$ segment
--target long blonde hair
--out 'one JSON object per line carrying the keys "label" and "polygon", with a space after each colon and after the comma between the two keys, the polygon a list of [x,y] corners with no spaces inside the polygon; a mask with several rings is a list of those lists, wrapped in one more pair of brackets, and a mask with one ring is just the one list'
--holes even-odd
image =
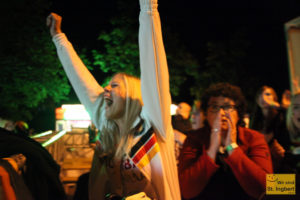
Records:
{"label": "long blonde hair", "polygon": [[124,73],[119,73],[115,74],[121,76],[124,82],[126,91],[125,108],[124,112],[125,122],[124,126],[126,131],[121,133],[118,127],[114,120],[110,120],[105,118],[105,112],[99,113],[104,116],[102,116],[103,122],[100,129],[100,139],[103,152],[113,157],[117,158],[121,158],[124,154],[129,152],[134,137],[135,131],[134,123],[138,117],[140,115],[143,103],[142,100],[140,79],[131,75]]}
{"label": "long blonde hair", "polygon": [[292,117],[293,119],[293,106],[295,102],[296,96],[297,98],[300,94],[300,93],[295,93],[297,94],[294,94],[291,100],[291,103],[289,107],[288,106],[286,121],[287,128],[289,132],[290,137],[292,141],[295,141],[297,137],[299,137],[300,135],[298,135],[299,131],[295,125],[294,125],[293,121]]}

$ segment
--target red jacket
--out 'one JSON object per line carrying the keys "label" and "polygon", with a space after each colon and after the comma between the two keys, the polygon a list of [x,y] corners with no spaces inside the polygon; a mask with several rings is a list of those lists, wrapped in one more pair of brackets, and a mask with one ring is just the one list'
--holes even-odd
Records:
{"label": "red jacket", "polygon": [[[181,191],[184,198],[194,198],[198,196],[202,199],[216,197],[222,197],[227,200],[226,195],[229,197],[248,195],[252,197],[257,198],[265,192],[266,173],[273,173],[271,158],[268,147],[262,134],[250,129],[238,127],[238,137],[237,142],[239,147],[235,148],[230,156],[218,156],[222,162],[215,163],[206,153],[210,138],[209,128],[206,127],[193,131],[189,134],[181,151],[179,159],[179,176]],[[204,198],[200,196],[204,194]]]}

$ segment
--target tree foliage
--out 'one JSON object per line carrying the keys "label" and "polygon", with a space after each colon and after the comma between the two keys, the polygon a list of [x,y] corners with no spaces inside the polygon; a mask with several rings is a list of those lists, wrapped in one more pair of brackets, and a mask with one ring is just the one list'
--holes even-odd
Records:
{"label": "tree foliage", "polygon": [[28,120],[32,118],[39,106],[47,104],[50,102],[58,102],[66,98],[70,90],[69,84],[57,57],[55,48],[51,40],[51,37],[45,25],[45,20],[48,13],[49,4],[44,0],[14,0],[10,1],[1,1],[1,17],[0,22],[5,31],[1,31],[0,36],[0,90],[1,94],[0,103],[0,109],[1,117],[13,119],[19,119]]}
{"label": "tree foliage", "polygon": [[139,55],[137,39],[137,31],[134,27],[133,22],[129,19],[113,19],[111,22],[113,27],[111,31],[104,31],[100,33],[98,39],[100,48],[92,50],[93,57],[94,63],[93,61],[94,66],[98,66],[106,75],[106,83],[111,75],[118,72],[125,72],[132,75],[139,76]]}
{"label": "tree foliage", "polygon": [[211,84],[219,82],[228,82],[239,86],[243,85],[245,76],[247,73],[247,52],[249,48],[250,44],[246,38],[245,31],[239,30],[232,34],[229,38],[218,41],[213,41],[207,42],[207,53],[205,66],[198,75],[196,83],[197,87],[192,92],[196,95],[194,96],[200,97],[206,87],[207,88]]}
{"label": "tree foliage", "polygon": [[[119,72],[125,72],[139,77],[140,72],[139,67],[138,33],[138,21],[129,15],[124,15],[121,17],[116,17],[110,21],[112,26],[111,31],[104,31],[99,35],[98,40],[103,48],[94,49],[93,52],[94,65],[99,66],[102,71],[107,73],[110,75]],[[187,89],[181,90],[181,86],[186,82],[188,78],[196,76],[199,65],[197,61],[188,51],[178,38],[179,36],[173,33],[168,27],[163,30],[164,34],[164,40],[169,68],[170,76],[170,88],[173,98],[182,95],[182,92],[186,93]],[[106,79],[107,84],[108,79]]]}

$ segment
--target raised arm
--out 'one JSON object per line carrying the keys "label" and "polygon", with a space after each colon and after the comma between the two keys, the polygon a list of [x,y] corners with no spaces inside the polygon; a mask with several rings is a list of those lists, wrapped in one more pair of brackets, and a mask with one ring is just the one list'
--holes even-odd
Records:
{"label": "raised arm", "polygon": [[61,28],[61,24],[62,18],[58,15],[52,12],[47,18],[47,24],[50,29],[50,33],[56,46],[57,50],[58,56],[69,79],[81,103],[85,106],[97,128],[99,127],[98,123],[99,123],[98,117],[100,116],[98,112],[103,102],[103,98],[101,98],[103,92],[103,88],[99,85],[95,79],[83,63],[75,51],[72,45],[68,40],[64,33],[62,33]]}
{"label": "raised arm", "polygon": [[167,63],[161,32],[161,27],[159,14],[157,8],[157,0],[140,0],[140,8],[141,8],[139,20],[140,20],[139,39],[141,74],[142,94],[144,105],[143,111],[149,118],[156,131],[165,139],[169,135],[166,133],[171,133],[171,119],[170,112],[171,96],[169,90],[169,79]]}

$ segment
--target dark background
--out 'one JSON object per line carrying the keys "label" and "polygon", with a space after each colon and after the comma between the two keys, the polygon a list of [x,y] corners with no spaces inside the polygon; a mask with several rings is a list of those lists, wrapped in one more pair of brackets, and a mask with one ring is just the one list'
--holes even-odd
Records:
{"label": "dark background", "polygon": [[[231,0],[227,1],[219,0],[202,1],[196,0],[181,1],[177,0],[172,1],[160,0],[158,8],[160,13],[162,24],[162,32],[167,26],[172,31],[178,33],[180,39],[191,53],[198,60],[200,65],[205,65],[207,54],[207,42],[212,41],[216,42],[228,40],[236,31],[241,30],[246,32],[246,37],[250,45],[247,57],[248,63],[245,67],[250,74],[242,74],[245,84],[239,85],[246,96],[248,103],[248,108],[251,113],[254,103],[254,91],[258,90],[261,85],[268,85],[274,88],[280,98],[285,89],[289,89],[289,72],[284,24],[300,15],[300,1],[296,0],[275,1],[273,0]],[[63,16],[63,30],[68,36],[72,43],[79,46],[93,47],[93,43],[101,30],[109,26],[109,19],[119,11],[116,8],[117,4],[115,0],[105,1],[101,1],[90,0],[77,3],[69,1],[53,1],[52,10]],[[183,101],[192,104],[194,99],[188,92],[188,88],[191,83],[187,80],[185,84],[183,84],[181,94],[175,98],[173,95],[173,102],[177,103]],[[138,0],[132,0],[128,2],[128,7],[138,7]],[[164,34],[164,41],[168,40],[168,36]],[[138,10],[136,10],[136,18],[138,21]],[[73,99],[76,98],[73,92]],[[202,73],[201,68],[198,73]],[[221,73],[217,71],[214,73]]]}
{"label": "dark background", "polygon": [[[245,34],[244,40],[249,44],[245,58],[239,68],[235,68],[240,80],[236,81],[246,95],[250,108],[254,103],[254,95],[260,86],[269,85],[275,89],[279,97],[284,90],[289,88],[289,75],[286,42],[284,28],[284,24],[300,15],[300,0],[245,0],[241,1],[235,0],[219,0],[201,1],[192,0],[180,1],[160,0],[158,9],[161,17],[163,34],[167,56],[170,55],[170,50],[182,52],[182,46],[169,48],[168,45],[173,43],[170,33],[176,33],[178,39],[185,45],[187,49],[198,62],[200,66],[197,73],[201,74],[208,73],[231,78],[232,71],[228,65],[220,70],[208,70],[207,59],[210,54],[207,43],[225,43],[234,37],[236,32],[241,31]],[[47,32],[46,37],[49,46],[53,47],[53,60],[49,59],[50,65],[58,65],[53,61],[57,61],[53,44],[44,24],[47,16],[51,12],[55,12],[63,16],[62,29],[74,46],[76,50],[87,49],[87,51],[98,48],[97,43],[97,38],[101,32],[111,27],[110,19],[121,15],[119,3],[122,2],[123,13],[130,13],[137,22],[139,13],[138,0],[87,0],[83,1],[57,0],[12,0],[1,2],[0,8],[8,9],[0,12],[1,16],[1,37],[2,41],[11,41],[15,40],[12,35],[22,35],[26,28],[30,29],[34,25],[25,18],[35,16],[41,20],[34,23],[42,24],[43,30]],[[53,129],[54,119],[54,107],[61,106],[56,102],[46,99],[36,108],[27,109],[35,115],[30,124],[38,130]],[[10,56],[20,57],[19,61],[22,62],[24,58],[20,55],[30,57],[34,54],[27,52],[26,46],[27,38],[41,40],[40,34],[24,34],[24,38],[20,37],[20,43],[12,45],[6,42],[7,48],[12,47]],[[173,96],[173,102],[185,101],[192,104],[195,97],[190,94],[189,89],[193,86],[204,87],[201,81],[196,82],[188,77],[180,89],[179,96]],[[24,15],[18,25],[24,29],[19,30],[15,18],[19,19],[20,8],[10,10],[5,5],[12,5],[18,4],[24,7]],[[68,100],[58,103],[79,103],[75,94],[72,90]],[[12,97],[11,104],[18,102],[20,106],[19,110],[24,108],[18,94]],[[34,7],[37,3],[47,5],[47,12],[38,13],[39,6]],[[102,84],[101,72],[95,68],[92,72]],[[42,66],[39,62],[33,69],[38,69]],[[6,33],[6,26],[10,26],[10,32]],[[47,2],[52,4],[49,10]],[[2,57],[6,57],[4,49]],[[39,71],[34,70],[38,77]],[[173,67],[169,61],[169,68]],[[11,71],[9,65],[6,70]],[[16,46],[18,51],[13,51]],[[29,66],[26,62],[23,66]],[[244,51],[242,46],[240,52]],[[27,9],[34,9],[28,12]],[[0,50],[3,45],[0,44]],[[11,83],[7,82],[5,86]]]}
{"label": "dark background", "polygon": [[[166,26],[171,27],[172,31],[179,33],[180,38],[201,64],[205,64],[206,50],[206,43],[209,41],[225,40],[238,29],[242,29],[247,31],[248,40],[251,44],[251,66],[256,72],[252,74],[260,85],[266,84],[272,86],[279,94],[289,87],[288,63],[284,29],[284,23],[297,17],[300,16],[300,1],[294,0],[277,1],[267,0],[247,0],[241,1],[235,0],[223,1],[219,0],[203,1],[183,1],[176,0],[172,1],[159,1],[159,10],[162,22],[162,30]],[[102,29],[108,26],[110,17],[114,15],[116,11],[116,2],[113,0],[108,1],[94,0],[90,0],[79,2],[53,0],[51,11],[58,13],[63,16],[63,30],[68,36],[72,43],[79,46],[93,46],[93,40],[95,40]],[[129,7],[138,3],[132,0],[127,2]],[[249,78],[245,76],[245,81]]]}

